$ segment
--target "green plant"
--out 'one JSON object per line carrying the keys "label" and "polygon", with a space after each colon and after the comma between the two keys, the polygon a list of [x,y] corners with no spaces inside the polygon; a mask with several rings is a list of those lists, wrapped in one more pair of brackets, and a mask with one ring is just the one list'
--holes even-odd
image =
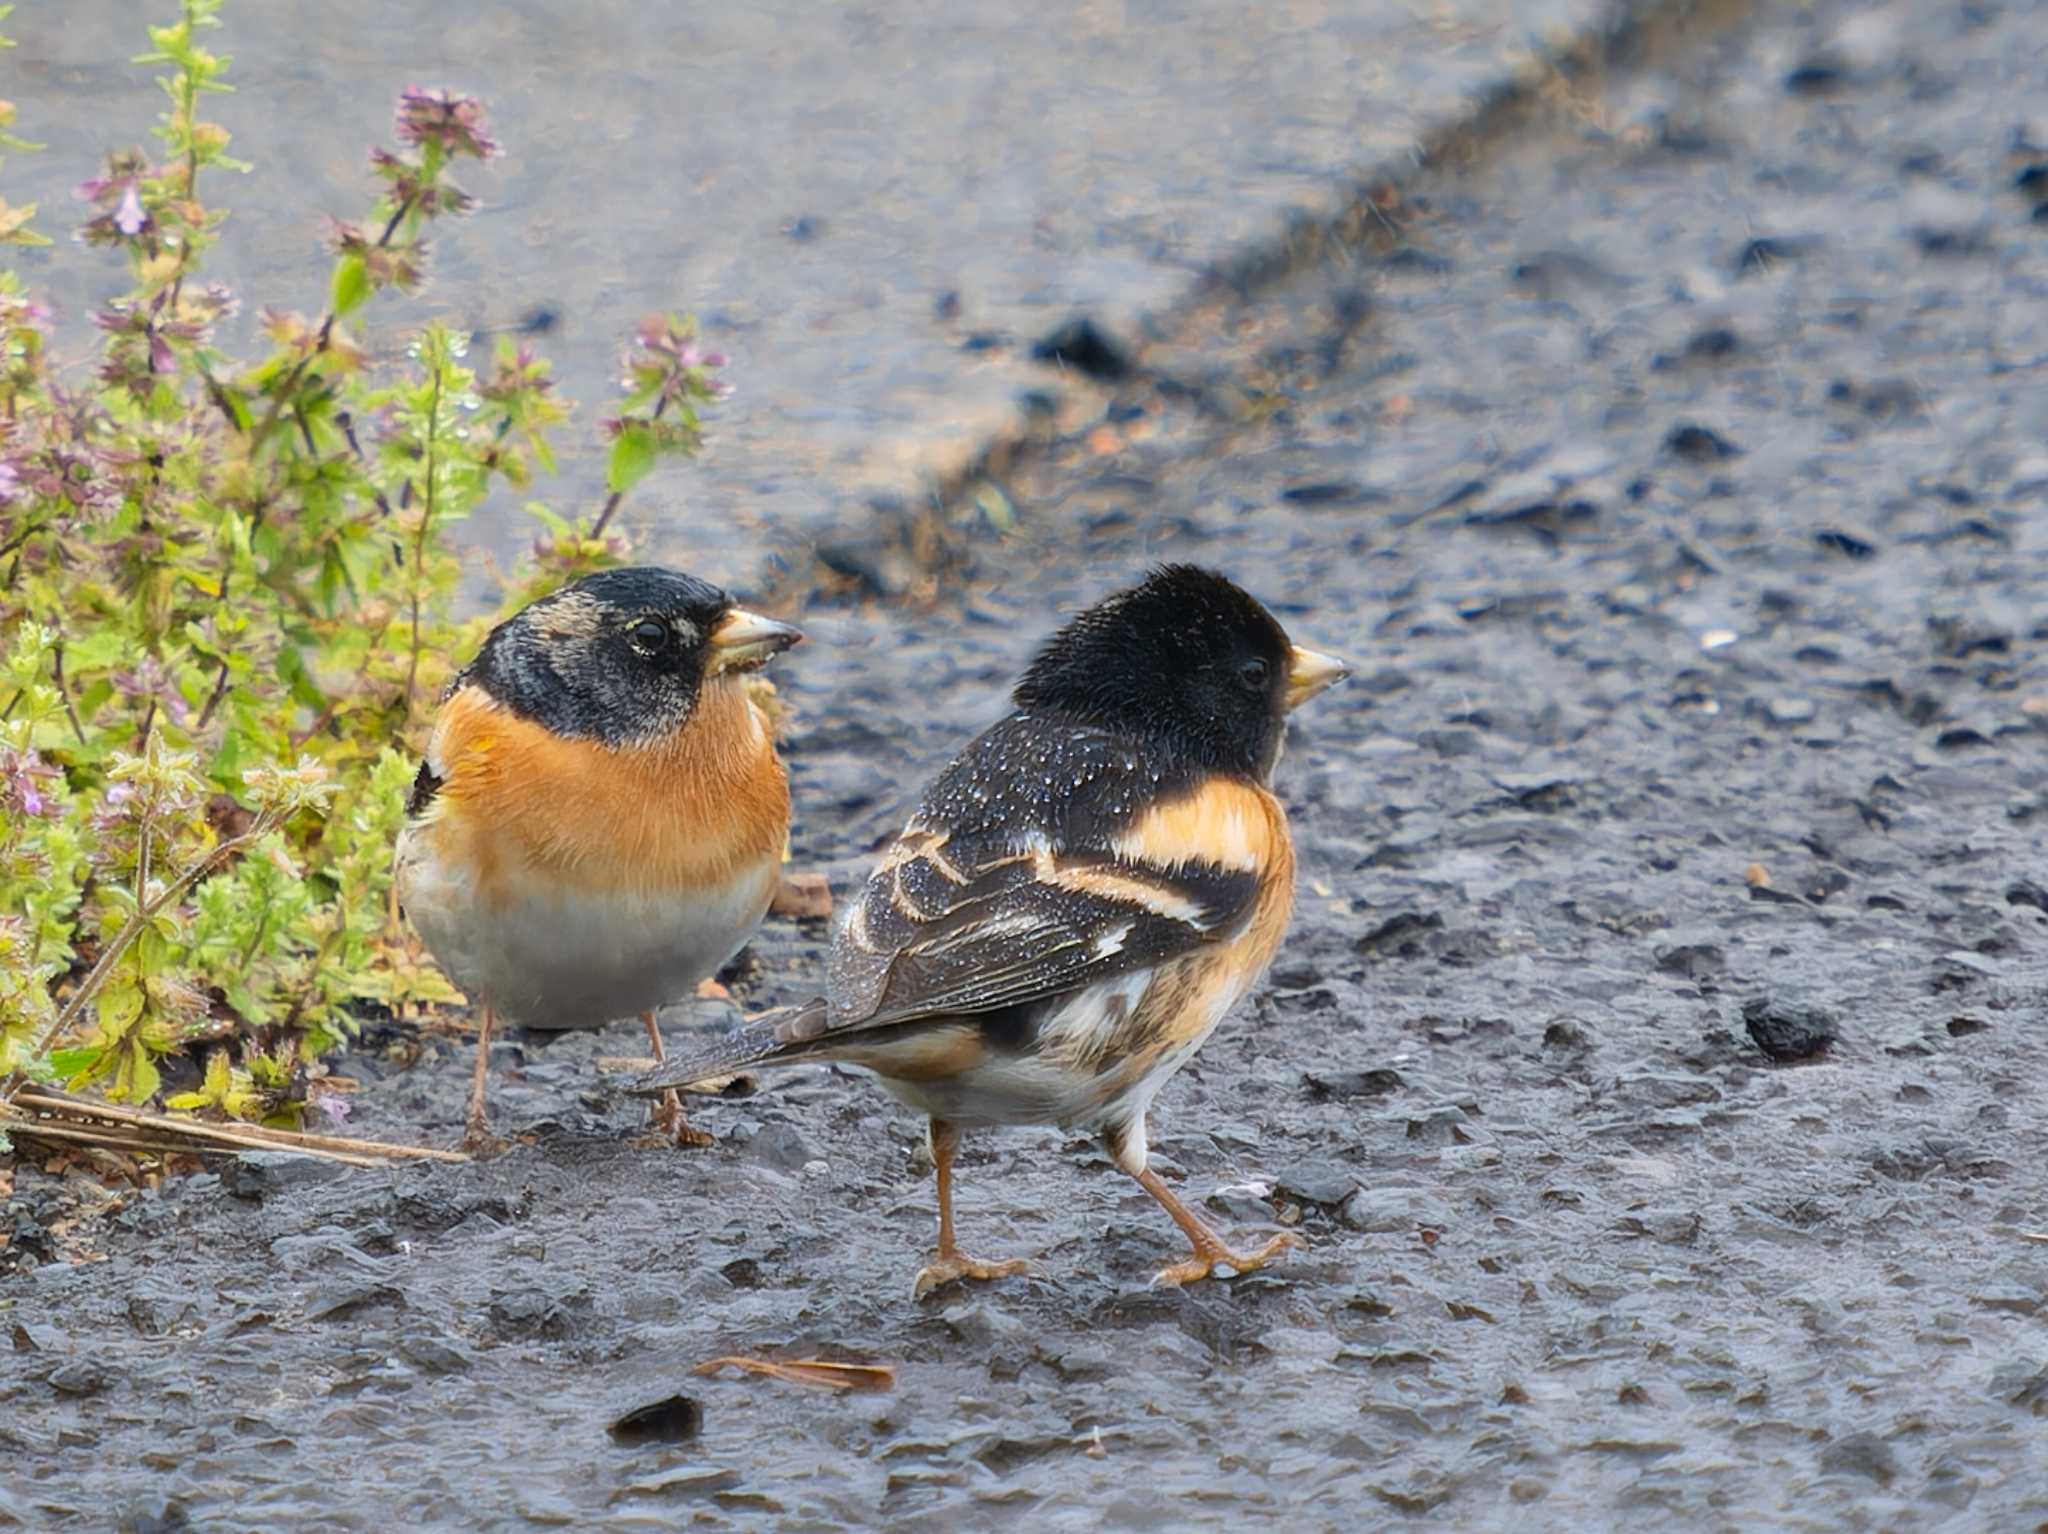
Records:
{"label": "green plant", "polygon": [[[387,920],[390,859],[412,763],[392,742],[419,747],[429,706],[488,619],[455,615],[459,563],[449,535],[491,495],[557,471],[553,439],[571,416],[540,357],[507,341],[478,369],[458,334],[429,323],[382,365],[355,330],[379,298],[420,287],[430,228],[475,206],[450,172],[498,152],[476,100],[412,87],[398,97],[395,147],[371,152],[379,196],[361,221],[334,223],[326,308],[315,316],[266,311],[267,355],[244,365],[224,355],[217,333],[236,300],[203,272],[228,216],[202,199],[202,181],[235,169],[226,129],[200,115],[231,62],[203,47],[222,0],[186,0],[138,62],[162,67],[161,154],[120,150],[80,192],[93,205],[84,244],[120,253],[130,285],[93,317],[102,335],[89,377],[55,362],[48,317],[12,273],[0,273],[0,967],[0,1078],[54,1080],[139,1103],[158,1093],[169,1058],[200,1054],[173,1106],[290,1123],[306,1100],[307,1068],[370,1006],[400,1010],[458,998]],[[667,317],[643,324],[628,351],[624,401],[609,420],[608,500],[581,518],[530,505],[544,532],[508,583],[508,605],[624,555],[610,521],[621,499],[662,457],[696,452],[722,358],[699,351],[689,320]],[[0,206],[0,240],[28,241],[34,208]]]}

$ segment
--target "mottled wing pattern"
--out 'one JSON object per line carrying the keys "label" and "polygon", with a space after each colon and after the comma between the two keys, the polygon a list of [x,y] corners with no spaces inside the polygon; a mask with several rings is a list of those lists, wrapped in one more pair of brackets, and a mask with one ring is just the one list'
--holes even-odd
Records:
{"label": "mottled wing pattern", "polygon": [[443,785],[443,780],[427,761],[422,761],[408,796],[406,807],[407,817],[416,819],[424,813],[433,802]]}
{"label": "mottled wing pattern", "polygon": [[1211,862],[1194,842],[1167,858],[1130,847],[1123,833],[1159,799],[1198,795],[1202,786],[1155,767],[1137,748],[1102,734],[1021,715],[984,735],[934,783],[921,808],[864,889],[836,939],[830,971],[830,1031],[879,1028],[924,1017],[983,1013],[1060,994],[1226,939],[1248,919],[1258,896],[1259,869]]}

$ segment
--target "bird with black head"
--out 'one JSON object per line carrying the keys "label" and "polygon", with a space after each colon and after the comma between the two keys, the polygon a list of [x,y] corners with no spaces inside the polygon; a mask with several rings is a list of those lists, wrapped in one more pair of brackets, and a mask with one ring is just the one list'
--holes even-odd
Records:
{"label": "bird with black head", "polygon": [[[790,818],[789,791],[768,720],[750,692],[749,675],[802,637],[795,628],[745,610],[717,586],[673,570],[636,566],[589,575],[534,603],[494,629],[443,698],[413,790],[395,864],[399,903],[443,969],[481,1003],[481,1028],[468,1117],[468,1142],[485,1146],[489,1037],[500,1018],[541,1030],[595,1027],[638,1013],[659,1059],[666,1058],[655,1012],[714,974],[755,932],[777,887]],[[656,1123],[678,1143],[704,1143],[671,1091],[655,1109]]]}
{"label": "bird with black head", "polygon": [[837,930],[824,1000],[760,1019],[724,1043],[643,1078],[633,1090],[654,1093],[747,1066],[830,1060],[865,1066],[899,1099],[928,1116],[938,1200],[938,1252],[916,1279],[917,1294],[954,1279],[994,1279],[1026,1265],[971,1257],[956,1242],[951,1198],[954,1151],[963,1127],[1043,1123],[1098,1132],[1114,1161],[1158,1201],[1190,1240],[1192,1255],[1157,1275],[1164,1284],[1192,1283],[1222,1266],[1248,1273],[1301,1242],[1288,1232],[1241,1252],[1205,1223],[1148,1165],[1147,1116],[1155,1095],[1262,975],[1279,946],[1292,910],[1295,858],[1286,812],[1271,790],[1291,711],[1347,675],[1345,663],[1295,644],[1262,604],[1220,574],[1174,564],[1079,614],[1046,643],[1012,692],[1016,710],[967,746],[935,779]]}

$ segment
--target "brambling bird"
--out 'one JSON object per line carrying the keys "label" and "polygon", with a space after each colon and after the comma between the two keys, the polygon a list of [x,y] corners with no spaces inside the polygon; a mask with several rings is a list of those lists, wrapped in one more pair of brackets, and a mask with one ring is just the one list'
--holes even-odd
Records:
{"label": "brambling bird", "polygon": [[916,1295],[956,1278],[996,1279],[1028,1265],[969,1257],[956,1243],[951,1202],[954,1150],[962,1127],[1046,1123],[1098,1132],[1114,1161],[1158,1201],[1190,1240],[1193,1255],[1157,1275],[1162,1284],[1189,1284],[1224,1264],[1242,1274],[1262,1267],[1301,1239],[1282,1233],[1251,1252],[1235,1251],[1148,1167],[1146,1117],[1153,1098],[1269,966],[1291,915],[1295,861],[1285,810],[1270,790],[1290,711],[1349,674],[1343,661],[1295,646],[1267,609],[1219,574],[1171,565],[1077,616],[1047,642],[1014,690],[1015,711],[970,744],[935,780],[836,933],[825,1000],[758,1020],[717,1048],[644,1077],[632,1089],[647,1094],[750,1066],[837,1060],[867,1067],[897,1099],[928,1115],[938,1206],[937,1254],[916,1278]]}
{"label": "brambling bird", "polygon": [[[500,1017],[542,1030],[594,1027],[638,1012],[658,1060],[665,1057],[654,1009],[683,997],[734,955],[759,926],[778,883],[791,812],[786,777],[747,676],[800,639],[797,629],[744,610],[723,590],[682,572],[638,566],[589,575],[534,603],[495,629],[444,697],[410,799],[395,866],[400,905],[445,971],[481,1002],[481,1025],[468,1117],[468,1142],[486,1145],[487,1060],[491,1031]],[[688,1125],[673,1091],[654,1110],[655,1122],[680,1144],[710,1141]]]}

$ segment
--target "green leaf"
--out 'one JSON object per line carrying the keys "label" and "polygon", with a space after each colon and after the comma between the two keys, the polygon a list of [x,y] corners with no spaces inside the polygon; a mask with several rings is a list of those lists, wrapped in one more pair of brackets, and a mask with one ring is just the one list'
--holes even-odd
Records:
{"label": "green leaf", "polygon": [[131,980],[117,985],[111,985],[96,999],[95,1008],[103,1041],[110,1043],[126,1034],[141,1015],[145,1003],[142,989]]}
{"label": "green leaf", "polygon": [[337,318],[345,317],[361,306],[371,295],[372,290],[366,261],[361,254],[351,253],[342,257],[336,264],[333,275],[330,307]]}
{"label": "green leaf", "polygon": [[131,1103],[142,1104],[154,1097],[161,1087],[161,1076],[145,1045],[138,1039],[133,1043],[128,1064],[129,1068],[123,1072],[125,1094]]}
{"label": "green leaf", "polygon": [[656,459],[655,435],[646,425],[627,421],[613,445],[607,466],[607,486],[614,493],[626,493],[643,480],[653,469]]}
{"label": "green leaf", "polygon": [[69,1078],[87,1069],[100,1059],[104,1051],[100,1045],[88,1045],[53,1050],[49,1057],[52,1068],[60,1075]]}

